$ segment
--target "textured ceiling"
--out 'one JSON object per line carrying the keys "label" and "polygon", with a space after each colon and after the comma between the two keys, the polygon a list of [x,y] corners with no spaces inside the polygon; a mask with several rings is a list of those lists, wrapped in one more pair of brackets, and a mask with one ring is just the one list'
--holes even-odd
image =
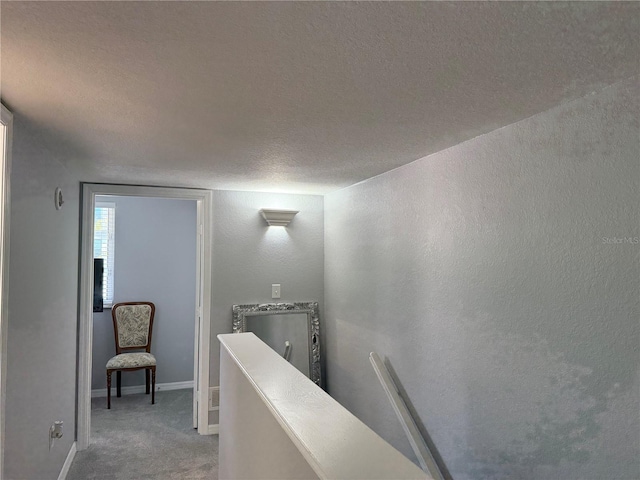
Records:
{"label": "textured ceiling", "polygon": [[229,189],[321,193],[352,184],[638,74],[640,53],[640,3],[554,2],[388,2],[1,2],[1,92],[3,101],[58,150],[72,167],[81,165],[91,181],[179,185]]}

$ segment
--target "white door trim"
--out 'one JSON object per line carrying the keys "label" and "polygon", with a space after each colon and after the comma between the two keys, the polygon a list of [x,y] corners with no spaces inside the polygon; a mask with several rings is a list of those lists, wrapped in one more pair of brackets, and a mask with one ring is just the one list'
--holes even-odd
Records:
{"label": "white door trim", "polygon": [[202,243],[202,254],[199,258],[199,263],[197,283],[202,300],[202,307],[198,345],[198,378],[193,379],[198,385],[198,434],[209,434],[208,417],[208,406],[211,306],[212,224],[212,194],[211,190],[163,187],[82,183],[82,190],[80,296],[78,363],[77,420],[77,447],[79,451],[87,448],[90,441],[91,409],[91,389],[93,318],[93,232],[95,197],[99,195],[154,197],[193,200],[197,201],[197,225],[203,224]]}
{"label": "white door trim", "polygon": [[1,228],[0,243],[0,373],[0,480],[3,475],[5,437],[4,439],[6,393],[7,349],[8,305],[9,253],[10,183],[13,123],[13,115],[4,105],[0,104],[0,123],[6,127],[5,144],[4,152],[0,152],[0,190],[2,206],[0,210],[0,224]]}

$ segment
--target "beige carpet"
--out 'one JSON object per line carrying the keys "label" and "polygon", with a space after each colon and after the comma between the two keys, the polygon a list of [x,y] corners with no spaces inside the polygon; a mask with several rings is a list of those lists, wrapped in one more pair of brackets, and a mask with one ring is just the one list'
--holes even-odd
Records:
{"label": "beige carpet", "polygon": [[156,392],[156,404],[151,406],[150,395],[138,394],[115,398],[115,388],[111,410],[106,410],[106,398],[92,398],[92,439],[89,449],[77,453],[66,480],[96,480],[181,479],[190,480],[217,479],[218,451],[218,435],[201,436],[192,427],[192,390],[181,390]]}

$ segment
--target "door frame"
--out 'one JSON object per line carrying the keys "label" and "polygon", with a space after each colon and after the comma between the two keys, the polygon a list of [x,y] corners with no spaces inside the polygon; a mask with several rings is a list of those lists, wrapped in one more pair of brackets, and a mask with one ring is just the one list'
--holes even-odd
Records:
{"label": "door frame", "polygon": [[[193,381],[197,388],[197,432],[202,435],[209,434],[208,410],[211,315],[212,216],[212,190],[169,187],[109,184],[81,183],[81,206],[80,297],[79,304],[77,418],[77,427],[76,438],[78,450],[86,449],[90,442],[91,416],[91,384],[92,362],[93,320],[93,238],[95,197],[101,195],[150,197],[176,199],[195,200],[197,205],[197,239],[196,318],[197,349],[194,353],[197,374]],[[202,303],[197,304],[198,297]]]}
{"label": "door frame", "polygon": [[4,149],[0,153],[0,193],[1,197],[0,216],[1,233],[0,238],[0,480],[3,476],[5,439],[4,434],[5,421],[7,353],[8,305],[9,281],[9,242],[10,236],[9,232],[10,208],[10,182],[13,127],[13,114],[0,102],[0,122],[5,128]]}

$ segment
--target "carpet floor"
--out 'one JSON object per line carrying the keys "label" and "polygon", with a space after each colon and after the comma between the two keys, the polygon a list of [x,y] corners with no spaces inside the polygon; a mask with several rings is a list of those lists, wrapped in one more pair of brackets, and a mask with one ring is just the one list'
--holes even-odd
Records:
{"label": "carpet floor", "polygon": [[89,449],[76,453],[66,480],[135,480],[156,479],[217,480],[218,450],[218,435],[200,436],[192,426],[192,390],[156,391],[156,404],[151,406],[150,395],[140,394],[118,397],[112,396],[111,410],[106,409],[106,398],[92,398],[92,435]]}

